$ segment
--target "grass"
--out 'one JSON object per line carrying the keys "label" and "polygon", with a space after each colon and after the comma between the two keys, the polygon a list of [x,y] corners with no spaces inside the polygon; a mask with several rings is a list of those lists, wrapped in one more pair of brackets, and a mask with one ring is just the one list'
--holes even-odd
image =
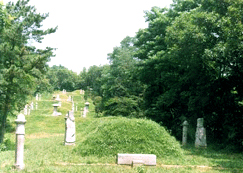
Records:
{"label": "grass", "polygon": [[[181,149],[179,142],[169,135],[164,128],[152,121],[141,119],[130,119],[119,117],[107,117],[95,118],[94,107],[91,100],[87,100],[90,102],[90,111],[85,119],[81,117],[80,108],[84,108],[84,103],[83,96],[79,94],[79,90],[65,95],[61,92],[53,94],[58,94],[62,100],[62,106],[58,108],[58,112],[62,112],[61,116],[55,117],[51,116],[53,109],[52,105],[55,101],[52,100],[52,94],[42,95],[42,100],[38,102],[38,110],[31,111],[31,114],[26,116],[27,121],[26,125],[25,146],[25,168],[22,172],[112,172],[129,172],[127,173],[142,172],[150,173],[159,172],[243,172],[243,154],[229,153],[225,151],[217,151],[210,147],[210,143],[208,149],[195,149],[193,145],[189,145]],[[157,155],[157,167],[151,167],[143,166],[133,168],[129,166],[116,165],[116,155],[118,152],[145,153],[153,153]],[[76,146],[63,146],[65,126],[64,117],[68,110],[71,110],[72,104],[67,101],[68,95],[72,95],[75,103],[79,108],[75,112],[76,134]],[[6,134],[9,147],[6,151],[0,151],[0,172],[18,172],[13,169],[15,154],[15,132],[10,132]],[[14,124],[14,120],[9,121]]]}

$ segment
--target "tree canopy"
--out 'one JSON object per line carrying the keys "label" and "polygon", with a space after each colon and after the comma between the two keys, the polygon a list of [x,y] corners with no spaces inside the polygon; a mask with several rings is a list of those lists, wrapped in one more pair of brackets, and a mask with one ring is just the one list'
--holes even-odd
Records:
{"label": "tree canopy", "polygon": [[37,82],[47,70],[47,63],[53,55],[52,48],[48,47],[44,50],[38,49],[31,45],[29,41],[35,41],[41,43],[41,42],[45,35],[53,33],[56,31],[57,27],[44,30],[41,29],[42,23],[48,16],[48,14],[37,14],[35,7],[28,5],[29,0],[20,0],[15,4],[10,2],[4,6],[1,2],[0,5],[0,111],[1,121],[0,144],[3,140],[5,129],[7,116],[13,113],[14,110],[20,111],[26,103],[27,97],[35,92]]}

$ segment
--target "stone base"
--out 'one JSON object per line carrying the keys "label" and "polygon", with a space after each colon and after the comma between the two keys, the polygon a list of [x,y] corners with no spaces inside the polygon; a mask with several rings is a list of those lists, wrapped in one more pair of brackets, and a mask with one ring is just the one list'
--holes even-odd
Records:
{"label": "stone base", "polygon": [[137,165],[156,166],[156,155],[150,154],[118,154],[117,159],[117,164],[128,165],[136,166]]}
{"label": "stone base", "polygon": [[23,170],[25,168],[25,164],[19,165],[15,164],[13,167],[18,170]]}
{"label": "stone base", "polygon": [[73,146],[75,145],[75,142],[65,142],[64,145]]}
{"label": "stone base", "polygon": [[60,112],[56,112],[51,115],[53,116],[59,116],[63,114]]}

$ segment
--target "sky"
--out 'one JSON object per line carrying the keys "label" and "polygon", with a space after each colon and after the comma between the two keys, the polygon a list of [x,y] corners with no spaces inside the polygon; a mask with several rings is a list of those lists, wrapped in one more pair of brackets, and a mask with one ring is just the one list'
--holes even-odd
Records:
{"label": "sky", "polygon": [[[29,4],[35,6],[38,13],[49,13],[49,17],[43,22],[43,29],[45,29],[58,26],[56,33],[46,36],[45,37],[41,44],[33,44],[38,48],[43,48],[47,47],[58,48],[55,52],[56,56],[51,58],[48,66],[61,65],[73,71],[78,73],[83,70],[84,66],[87,70],[91,65],[102,65],[109,64],[107,58],[107,54],[112,52],[114,47],[119,46],[121,41],[127,36],[133,37],[139,29],[147,28],[148,24],[145,22],[144,11],[150,11],[153,6],[164,7],[169,7],[173,0],[70,0],[66,1],[60,0],[30,0]],[[4,4],[8,2],[8,0],[3,0]],[[17,0],[12,0],[12,2],[17,2]]]}

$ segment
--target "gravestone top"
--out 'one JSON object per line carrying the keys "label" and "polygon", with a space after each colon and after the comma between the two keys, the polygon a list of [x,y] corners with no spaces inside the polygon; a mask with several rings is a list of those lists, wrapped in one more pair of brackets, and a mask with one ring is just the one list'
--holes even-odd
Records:
{"label": "gravestone top", "polygon": [[198,118],[197,121],[197,127],[203,127],[204,119],[202,118]]}
{"label": "gravestone top", "polygon": [[190,124],[185,120],[182,125],[183,126],[188,126]]}
{"label": "gravestone top", "polygon": [[59,107],[59,104],[53,104],[53,107]]}
{"label": "gravestone top", "polygon": [[25,123],[26,121],[25,116],[23,114],[19,114],[18,116],[17,114],[17,119],[14,121],[17,123]]}

